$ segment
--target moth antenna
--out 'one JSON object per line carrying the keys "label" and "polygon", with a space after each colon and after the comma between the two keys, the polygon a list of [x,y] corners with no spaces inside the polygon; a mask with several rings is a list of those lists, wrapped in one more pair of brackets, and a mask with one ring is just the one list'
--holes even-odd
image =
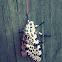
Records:
{"label": "moth antenna", "polygon": [[35,26],[36,28],[43,24],[45,22],[40,23],[42,24],[36,25]]}
{"label": "moth antenna", "polygon": [[43,23],[39,24],[39,26],[43,24],[45,22],[41,22]]}
{"label": "moth antenna", "polygon": [[27,18],[27,22],[29,22],[29,18],[28,14],[26,14]]}

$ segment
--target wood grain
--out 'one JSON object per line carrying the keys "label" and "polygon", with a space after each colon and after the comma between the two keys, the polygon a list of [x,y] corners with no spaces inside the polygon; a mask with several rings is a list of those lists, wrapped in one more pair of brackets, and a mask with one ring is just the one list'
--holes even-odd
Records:
{"label": "wood grain", "polygon": [[[38,38],[43,41],[44,41],[44,44],[40,44],[43,49],[42,52],[43,50],[42,61],[40,62],[62,62],[62,0],[29,0],[30,11],[29,14],[29,19],[30,21],[34,21],[35,24],[40,24],[43,20],[45,23],[41,26],[39,27],[35,30],[42,32],[42,33],[47,35],[51,35],[51,37],[43,37],[41,38],[38,34]],[[22,31],[26,23],[27,17],[26,15],[27,11],[26,4],[26,0],[0,0],[0,62],[35,62],[30,58],[28,56],[24,58],[24,57],[21,56],[21,47],[22,41],[21,43],[22,37],[23,34],[19,34],[19,31],[23,32]]]}

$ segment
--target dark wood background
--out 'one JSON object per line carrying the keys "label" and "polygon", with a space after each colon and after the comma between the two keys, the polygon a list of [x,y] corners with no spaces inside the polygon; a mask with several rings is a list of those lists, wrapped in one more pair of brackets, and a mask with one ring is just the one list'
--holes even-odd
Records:
{"label": "dark wood background", "polygon": [[[19,31],[22,31],[26,23],[26,11],[27,13],[26,4],[26,0],[0,0],[0,62],[35,62],[32,59],[28,57],[28,56],[24,58],[25,57],[22,57],[20,53],[21,51],[21,44],[22,34],[19,34]],[[39,36],[38,36],[41,41],[41,38],[43,42],[44,40],[44,44],[41,45],[43,49],[43,53],[42,57],[43,57],[41,62],[62,62],[62,0],[29,0],[30,4],[30,10],[29,19],[34,21],[35,24],[38,24],[42,22],[43,21],[45,21],[45,23],[41,26],[38,28],[37,27],[37,31],[39,31],[47,35],[51,35],[51,37],[46,37],[42,38]]]}

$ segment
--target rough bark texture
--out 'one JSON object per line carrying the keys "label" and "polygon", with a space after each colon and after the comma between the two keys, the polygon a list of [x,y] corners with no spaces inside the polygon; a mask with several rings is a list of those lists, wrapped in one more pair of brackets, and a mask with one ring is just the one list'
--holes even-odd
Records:
{"label": "rough bark texture", "polygon": [[[27,56],[28,57],[22,57],[20,53],[21,53],[22,35],[24,34],[19,34],[19,31],[22,31],[26,23],[26,11],[27,13],[26,4],[26,0],[0,0],[0,62],[35,62],[32,59]],[[36,25],[37,24],[40,24],[43,20],[45,23],[43,25],[37,28],[37,31],[39,31],[47,35],[51,35],[51,37],[42,37],[42,39],[39,35],[38,38],[43,41],[44,41],[44,44],[41,44],[41,45],[43,49],[43,51],[42,49],[43,53],[42,57],[43,57],[41,62],[62,62],[62,0],[29,0],[30,4],[30,8],[29,19],[34,21]]]}

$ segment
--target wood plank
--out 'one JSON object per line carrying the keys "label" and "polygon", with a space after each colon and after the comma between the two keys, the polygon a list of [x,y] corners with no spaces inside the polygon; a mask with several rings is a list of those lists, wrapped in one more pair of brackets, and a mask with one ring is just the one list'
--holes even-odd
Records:
{"label": "wood plank", "polygon": [[[36,29],[38,31],[42,32],[42,33],[47,35],[51,35],[51,37],[43,37],[41,38],[38,34],[38,39],[44,41],[44,44],[40,44],[43,49],[42,52],[43,50],[42,58],[41,56],[42,60],[41,62],[62,62],[62,26],[61,28],[62,24],[62,0],[45,0],[47,1],[43,0],[29,0],[30,6],[29,18],[30,22],[31,20],[34,21],[35,24],[40,24],[43,20],[45,23],[43,25]],[[26,17],[27,8],[26,7],[26,0],[7,0],[3,1],[5,0],[0,0],[0,62],[35,62],[30,58],[28,56],[24,58],[24,57],[21,56],[21,45],[22,35],[24,34],[19,34],[19,31],[22,31],[25,26],[27,18]]]}
{"label": "wood plank", "polygon": [[8,54],[8,59],[7,57],[8,62],[16,62],[15,50],[13,49],[15,49],[13,40],[13,36],[11,26],[10,21],[10,17],[8,5],[8,1],[7,0],[5,1],[2,0],[3,7],[3,11],[4,23],[5,32],[7,45],[7,48],[8,52],[7,50]]}
{"label": "wood plank", "polygon": [[8,50],[7,45],[8,47],[7,42],[7,40],[5,30],[5,29],[4,25],[5,27],[4,22],[3,9],[3,5],[2,0],[0,0],[0,62],[8,62]]}

